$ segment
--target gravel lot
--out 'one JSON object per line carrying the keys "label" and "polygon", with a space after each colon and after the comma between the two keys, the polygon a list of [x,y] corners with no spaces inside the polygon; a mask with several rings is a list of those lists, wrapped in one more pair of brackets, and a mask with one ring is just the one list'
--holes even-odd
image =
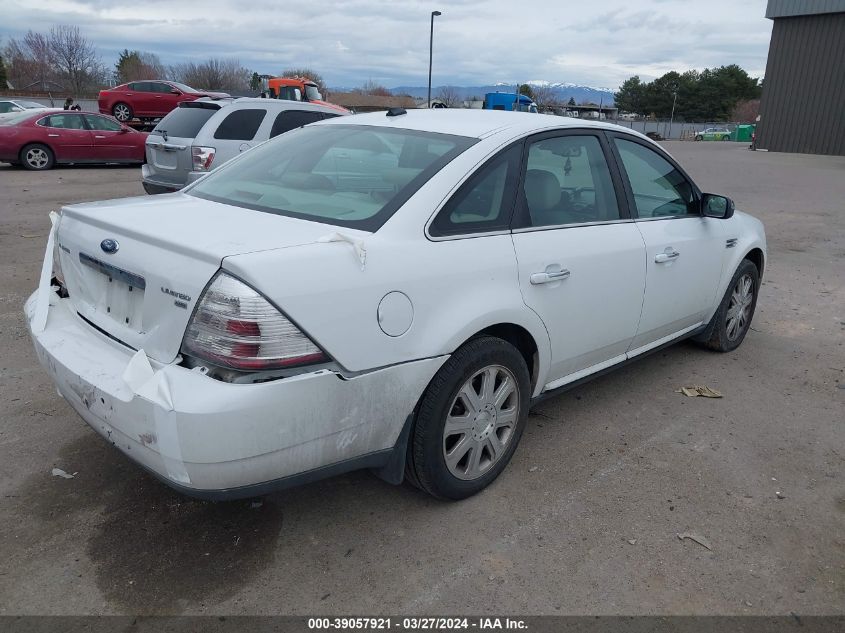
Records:
{"label": "gravel lot", "polygon": [[[506,473],[487,491],[463,503],[439,503],[407,487],[394,487],[362,472],[271,495],[257,509],[248,502],[212,504],[185,499],[146,475],[98,437],[59,398],[35,359],[22,316],[22,303],[35,286],[49,225],[48,212],[65,203],[143,194],[138,168],[62,168],[38,174],[0,165],[0,401],[4,413],[0,427],[0,614],[181,613],[204,614],[448,614],[840,614],[845,612],[845,198],[845,158],[749,152],[741,143],[666,143],[704,190],[724,193],[767,224],[770,257],[752,330],[738,351],[722,356],[682,343],[540,405],[532,415],[520,447]],[[704,384],[723,391],[724,399],[687,398],[674,391],[683,384]],[[712,551],[676,534],[694,530],[709,541]],[[78,475],[68,480],[51,476],[53,466]]]}

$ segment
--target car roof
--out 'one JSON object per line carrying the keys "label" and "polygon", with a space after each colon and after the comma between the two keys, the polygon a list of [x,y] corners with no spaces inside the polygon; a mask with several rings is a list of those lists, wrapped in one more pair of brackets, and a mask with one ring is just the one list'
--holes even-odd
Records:
{"label": "car roof", "polygon": [[228,102],[224,103],[221,108],[230,108],[236,106],[246,106],[255,105],[268,106],[273,109],[283,110],[288,109],[316,110],[321,111],[337,111],[331,107],[318,104],[298,101],[277,99],[254,97],[242,97],[240,98],[235,98]]}
{"label": "car roof", "polygon": [[508,132],[515,137],[551,129],[563,129],[590,128],[622,131],[641,137],[646,137],[628,128],[606,122],[532,113],[474,109],[408,109],[405,114],[387,117],[387,112],[379,112],[354,115],[352,119],[346,117],[326,120],[314,125],[343,125],[356,124],[434,132],[468,137],[483,138],[502,132]]}

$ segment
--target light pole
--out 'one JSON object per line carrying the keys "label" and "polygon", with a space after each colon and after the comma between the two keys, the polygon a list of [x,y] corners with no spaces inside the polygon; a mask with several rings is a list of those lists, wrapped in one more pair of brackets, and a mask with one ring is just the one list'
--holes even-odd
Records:
{"label": "light pole", "polygon": [[440,11],[432,11],[431,14],[430,43],[429,69],[428,78],[428,107],[431,108],[431,82],[432,70],[433,48],[433,29],[434,17],[442,15]]}
{"label": "light pole", "polygon": [[673,92],[673,104],[670,117],[670,124],[668,136],[666,137],[671,138],[675,107],[676,103],[677,93],[677,88]]}

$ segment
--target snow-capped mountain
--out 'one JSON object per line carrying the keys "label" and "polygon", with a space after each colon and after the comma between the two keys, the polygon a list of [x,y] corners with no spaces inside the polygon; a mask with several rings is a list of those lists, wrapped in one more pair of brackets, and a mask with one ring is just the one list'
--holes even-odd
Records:
{"label": "snow-capped mountain", "polygon": [[[606,105],[613,104],[613,97],[614,89],[588,86],[570,83],[555,83],[542,80],[530,80],[522,82],[538,88],[550,88],[558,101],[567,102],[571,97],[577,103],[587,102],[602,103]],[[514,92],[517,87],[515,83],[498,82],[493,84],[474,86],[449,85],[449,88],[455,91],[459,99],[468,99],[474,97],[482,99],[487,92]],[[398,86],[389,90],[395,95],[407,94],[413,97],[425,99],[427,95],[427,86]],[[436,97],[443,86],[432,86],[432,97]]]}

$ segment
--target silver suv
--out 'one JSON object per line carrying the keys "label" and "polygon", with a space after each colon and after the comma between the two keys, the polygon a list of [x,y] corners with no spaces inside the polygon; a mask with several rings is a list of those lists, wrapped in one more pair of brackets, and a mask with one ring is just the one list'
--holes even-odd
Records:
{"label": "silver suv", "polygon": [[230,101],[203,99],[181,103],[158,123],[146,139],[146,164],[142,166],[142,179],[144,188],[148,194],[166,193],[179,190],[197,177],[221,165],[230,159],[258,144],[285,132],[322,119],[343,115],[340,110],[314,104],[291,101],[259,98],[242,98]]}

